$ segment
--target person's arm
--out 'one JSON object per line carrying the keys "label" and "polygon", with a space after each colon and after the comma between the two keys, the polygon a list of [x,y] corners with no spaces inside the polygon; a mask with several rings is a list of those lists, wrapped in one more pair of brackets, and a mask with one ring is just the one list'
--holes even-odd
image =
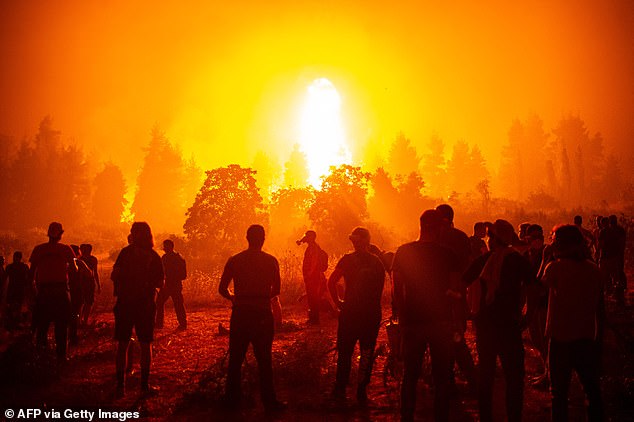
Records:
{"label": "person's arm", "polygon": [[475,259],[467,268],[463,274],[461,278],[462,284],[466,287],[470,286],[473,282],[477,280],[482,272],[482,271],[490,254],[488,253]]}
{"label": "person's arm", "polygon": [[235,295],[230,292],[228,288],[229,284],[233,278],[232,263],[231,257],[227,262],[223,271],[219,285],[218,290],[219,294],[226,299],[233,303],[234,299],[235,299]]}
{"label": "person's arm", "polygon": [[271,299],[280,295],[281,287],[281,279],[279,267],[279,264],[277,260],[278,259],[274,259],[275,268],[274,271],[274,275],[271,290]]}
{"label": "person's arm", "polygon": [[98,261],[95,257],[94,264],[94,276],[97,287],[97,293],[100,293],[101,291],[101,285],[99,276],[98,265]]}
{"label": "person's arm", "polygon": [[341,310],[343,307],[344,302],[340,298],[337,289],[337,284],[343,275],[343,271],[339,267],[339,263],[331,274],[328,280],[327,286],[331,297],[337,308]]}

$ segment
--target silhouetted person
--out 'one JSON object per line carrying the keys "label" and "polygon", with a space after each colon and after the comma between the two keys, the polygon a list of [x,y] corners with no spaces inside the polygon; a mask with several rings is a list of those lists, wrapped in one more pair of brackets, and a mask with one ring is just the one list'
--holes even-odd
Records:
{"label": "silhouetted person", "polygon": [[[7,278],[7,276],[5,268],[5,257],[0,255],[0,305],[3,293],[5,289],[5,285]],[[0,321],[1,323],[3,319],[2,316],[4,313],[1,305],[0,307]]]}
{"label": "silhouetted person", "polygon": [[[454,357],[457,364],[467,381],[469,389],[474,392],[476,388],[476,382],[475,367],[470,349],[466,343],[464,335],[467,328],[467,321],[469,314],[469,309],[466,301],[467,291],[465,285],[459,284],[460,296],[460,306],[454,307],[454,320],[455,324],[454,329],[453,343],[454,349]],[[464,272],[471,261],[471,243],[468,236],[462,231],[454,227],[453,222],[454,216],[454,212],[451,206],[447,204],[441,204],[435,208],[441,215],[443,219],[443,228],[440,235],[440,243],[454,252],[457,259],[455,263],[456,269],[461,275]],[[455,377],[452,376],[451,381],[455,387]]]}
{"label": "silhouetted person", "polygon": [[100,293],[101,291],[101,287],[98,268],[98,260],[92,253],[93,248],[91,244],[80,244],[80,259],[86,264],[93,274],[93,278],[90,283],[86,284],[82,290],[83,296],[83,305],[81,310],[80,321],[83,325],[88,325],[88,321],[95,298],[95,292]]}
{"label": "silhouetted person", "polygon": [[[278,260],[271,255],[262,251],[265,238],[264,228],[260,225],[253,225],[248,228],[246,235],[248,246],[246,250],[231,257],[226,264],[219,285],[219,294],[232,302],[229,345],[229,360],[225,396],[225,404],[230,408],[235,409],[239,407],[241,398],[241,369],[249,344],[253,344],[253,351],[258,364],[261,398],[266,409],[270,411],[280,410],[282,404],[276,400],[273,383],[272,360],[272,345],[274,334],[274,324],[270,300],[280,294],[280,275]],[[227,289],[232,280],[234,285],[233,294]]]}
{"label": "silhouetted person", "polygon": [[8,281],[6,298],[8,315],[6,326],[8,330],[14,330],[18,328],[22,315],[22,308],[26,299],[29,286],[29,269],[28,265],[22,262],[23,254],[19,251],[15,251],[13,255],[13,260],[11,264],[7,265],[6,270],[6,276]]}
{"label": "silhouetted person", "polygon": [[457,288],[459,277],[456,254],[439,242],[444,223],[442,215],[437,210],[427,210],[420,216],[420,237],[418,241],[408,243],[399,247],[395,255],[392,268],[394,289],[393,314],[397,317],[402,328],[402,340],[404,367],[404,373],[401,388],[401,418],[406,421],[413,420],[416,400],[416,386],[421,373],[421,368],[426,349],[429,344],[432,363],[432,373],[435,391],[434,406],[435,421],[448,421],[451,368],[453,364],[453,344],[454,322],[453,311],[457,303],[450,293]]}
{"label": "silhouetted person", "polygon": [[582,233],[587,250],[588,257],[593,257],[592,250],[595,245],[594,237],[593,233],[589,230],[583,227],[583,219],[581,215],[576,215],[573,220],[574,224],[579,230]]}
{"label": "silhouetted person", "polygon": [[154,244],[150,226],[144,222],[134,222],[131,227],[129,240],[130,244],[121,250],[115,262],[111,276],[114,286],[114,294],[117,298],[114,309],[115,323],[115,338],[118,342],[116,362],[117,396],[122,396],[125,392],[125,373],[128,348],[133,328],[140,343],[141,349],[140,363],[141,369],[141,392],[146,393],[153,393],[156,389],[149,385],[150,370],[152,357],[152,346],[156,306],[155,301],[157,289],[162,288],[164,283],[164,271],[160,256],[153,249]]}
{"label": "silhouetted person", "polygon": [[[526,287],[526,297],[528,309],[533,310],[532,315],[527,315],[527,323],[532,344],[538,352],[543,366],[543,372],[530,381],[535,385],[540,386],[544,386],[548,384],[547,365],[547,355],[548,347],[545,335],[546,320],[548,305],[548,288],[541,283],[532,283]],[[541,267],[545,247],[543,229],[540,225],[532,224],[527,230],[525,238],[528,244],[528,248],[523,255],[529,262],[533,276],[537,279]]]}
{"label": "silhouetted person", "polygon": [[64,362],[66,358],[68,325],[71,314],[71,306],[69,294],[69,275],[78,272],[75,263],[75,255],[70,246],[60,243],[63,232],[62,224],[53,221],[49,226],[47,234],[50,241],[36,246],[30,255],[30,274],[35,283],[37,291],[34,310],[34,325],[36,329],[37,343],[38,347],[46,347],[48,328],[52,321],[55,327],[55,337],[57,357],[59,362]]}
{"label": "silhouetted person", "polygon": [[86,307],[85,296],[85,292],[92,284],[94,287],[94,276],[92,271],[85,262],[80,259],[80,248],[76,245],[70,245],[76,257],[75,261],[78,271],[70,275],[69,280],[69,285],[71,304],[71,315],[69,323],[69,341],[72,346],[78,344],[78,327],[80,320],[80,315],[85,305]]}
{"label": "silhouetted person", "polygon": [[479,359],[479,406],[480,420],[484,422],[493,421],[493,389],[497,357],[499,356],[504,374],[506,386],[506,412],[509,421],[520,421],[522,416],[524,381],[524,350],[522,340],[522,328],[525,323],[522,314],[522,288],[533,281],[529,262],[524,258],[511,245],[517,237],[511,224],[504,220],[496,220],[488,233],[490,252],[475,260],[463,275],[464,282],[472,285],[471,305],[476,331],[476,341]]}
{"label": "silhouetted person", "polygon": [[618,225],[617,216],[613,215],[608,218],[606,216],[602,221],[602,228],[599,235],[599,247],[600,251],[599,266],[603,274],[604,280],[614,295],[618,306],[624,306],[624,300],[626,285],[625,275],[623,270],[624,262],[624,255],[626,240],[625,230]]}
{"label": "silhouetted person", "polygon": [[312,230],[308,230],[302,238],[296,244],[306,243],[307,247],[304,254],[302,269],[303,276],[305,284],[309,310],[308,315],[308,324],[319,324],[319,314],[323,295],[326,289],[326,280],[324,272],[326,271],[328,266],[327,255],[316,242],[316,232]]}
{"label": "silhouetted person", "polygon": [[[370,252],[370,233],[366,228],[356,227],[348,238],[353,243],[354,251],[343,256],[337,264],[328,281],[328,289],[335,304],[340,311],[337,338],[337,347],[338,355],[336,381],[334,391],[334,398],[345,399],[346,390],[349,380],[351,368],[351,361],[356,343],[359,342],[360,356],[357,385],[357,400],[362,405],[367,402],[367,396],[366,389],[370,382],[374,356],[374,351],[381,321],[381,299],[385,278],[385,271],[383,263],[375,253]],[[343,276],[345,287],[345,296],[342,302],[337,289],[337,284]]]}
{"label": "silhouetted person", "polygon": [[603,417],[603,407],[600,388],[600,358],[599,331],[603,323],[602,276],[596,265],[588,259],[585,250],[585,240],[581,232],[574,226],[566,225],[558,228],[555,233],[554,244],[556,260],[548,265],[542,280],[550,289],[550,293],[547,324],[547,334],[550,338],[550,350],[549,354],[553,421],[568,421],[568,393],[573,369],[577,373],[589,402],[588,421],[601,421]]}
{"label": "silhouetted person", "polygon": [[172,240],[168,239],[163,241],[163,249],[165,253],[162,257],[163,266],[165,271],[165,286],[158,292],[157,303],[156,328],[163,328],[164,322],[164,304],[171,296],[179,325],[178,330],[186,330],[187,324],[186,314],[182,292],[183,287],[182,283],[187,277],[186,262],[178,253],[174,251],[174,244]]}
{"label": "silhouetted person", "polygon": [[486,227],[485,223],[481,222],[474,223],[473,235],[469,238],[471,254],[470,255],[470,261],[474,260],[480,256],[488,252],[488,248],[484,239],[486,236]]}

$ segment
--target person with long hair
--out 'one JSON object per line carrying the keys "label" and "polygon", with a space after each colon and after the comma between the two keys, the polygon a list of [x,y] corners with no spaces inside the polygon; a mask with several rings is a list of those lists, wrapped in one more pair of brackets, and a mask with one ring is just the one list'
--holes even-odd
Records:
{"label": "person with long hair", "polygon": [[114,294],[117,299],[114,309],[115,323],[115,338],[118,342],[116,361],[117,396],[122,397],[125,393],[125,373],[128,348],[133,327],[141,345],[141,393],[154,393],[157,389],[150,386],[149,381],[152,353],[151,344],[153,340],[154,325],[156,310],[156,291],[164,285],[164,272],[161,258],[153,248],[153,236],[149,225],[144,222],[134,222],[131,227],[129,239],[130,244],[121,250],[113,267],[111,278],[114,284]]}

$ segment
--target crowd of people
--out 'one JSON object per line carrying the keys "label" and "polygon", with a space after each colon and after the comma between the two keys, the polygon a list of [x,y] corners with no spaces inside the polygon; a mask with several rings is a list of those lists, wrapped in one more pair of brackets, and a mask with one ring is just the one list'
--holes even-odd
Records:
{"label": "crowd of people", "polygon": [[[338,317],[336,378],[331,397],[338,402],[346,402],[355,345],[360,343],[356,398],[363,407],[367,404],[376,344],[383,316],[381,301],[386,280],[391,280],[392,320],[399,322],[399,357],[403,363],[400,410],[402,421],[414,420],[418,384],[426,352],[431,358],[435,420],[448,421],[457,365],[478,403],[481,421],[493,421],[493,390],[498,357],[506,380],[505,408],[508,421],[519,421],[522,417],[525,376],[523,332],[526,328],[543,364],[543,373],[531,380],[536,385],[551,386],[553,421],[568,420],[568,392],[573,370],[577,373],[588,399],[588,419],[594,421],[602,420],[603,410],[599,377],[605,307],[604,292],[613,295],[618,306],[623,306],[627,286],[624,267],[626,232],[614,216],[598,218],[595,232],[583,228],[581,216],[574,216],[574,223],[554,227],[548,245],[540,224],[522,223],[517,231],[507,220],[475,223],[472,237],[453,226],[454,211],[447,203],[421,213],[419,238],[398,248],[395,253],[386,252],[371,243],[371,233],[365,227],[354,227],[349,236],[353,251],[341,257],[327,278],[328,255],[317,243],[317,233],[310,229],[296,244],[306,244],[302,270],[306,287],[309,325],[320,325],[320,312],[326,310]],[[7,279],[5,325],[11,331],[25,323],[28,298],[33,290],[31,328],[39,348],[46,348],[50,323],[54,322],[56,353],[60,364],[67,361],[67,344],[78,344],[78,327],[87,324],[95,296],[101,289],[97,261],[89,244],[63,245],[61,224],[53,221],[48,228],[48,241],[35,247],[26,265],[17,250],[10,265],[0,265],[2,290]],[[169,239],[163,241],[164,256],[157,254],[149,224],[135,221],[131,227],[128,243],[118,254],[111,275],[116,299],[114,337],[118,343],[115,367],[117,397],[125,395],[128,352],[133,329],[141,345],[141,390],[145,393],[157,392],[149,382],[154,331],[164,326],[164,303],[172,297],[180,331],[188,327],[181,287],[187,276],[186,263]],[[229,337],[229,358],[224,403],[230,410],[241,407],[241,368],[250,343],[258,363],[262,403],[268,411],[282,411],[286,405],[275,397],[272,346],[279,316],[280,272],[277,258],[263,251],[266,230],[260,225],[251,225],[246,232],[247,248],[227,261],[219,283],[218,293],[232,303]],[[476,340],[477,367],[465,337],[471,320]]]}

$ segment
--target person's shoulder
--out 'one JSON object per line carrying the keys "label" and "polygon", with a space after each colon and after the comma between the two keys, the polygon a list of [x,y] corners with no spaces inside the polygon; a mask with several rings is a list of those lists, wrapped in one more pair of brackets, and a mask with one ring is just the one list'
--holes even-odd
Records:
{"label": "person's shoulder", "polygon": [[398,247],[396,253],[403,252],[407,252],[416,249],[420,246],[420,242],[416,241],[412,241],[404,244]]}
{"label": "person's shoulder", "polygon": [[269,253],[262,251],[261,252],[266,260],[277,265],[278,263],[278,261],[276,257]]}

